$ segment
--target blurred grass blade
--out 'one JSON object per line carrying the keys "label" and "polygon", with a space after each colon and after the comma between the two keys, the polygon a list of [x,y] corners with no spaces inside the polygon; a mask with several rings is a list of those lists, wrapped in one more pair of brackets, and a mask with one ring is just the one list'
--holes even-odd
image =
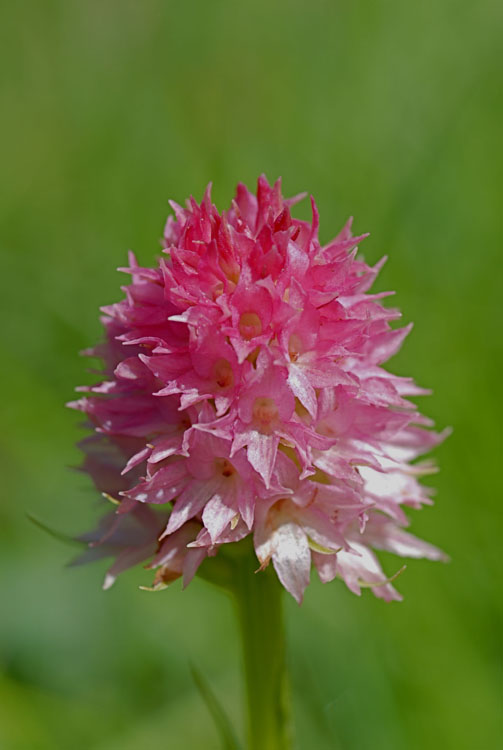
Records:
{"label": "blurred grass blade", "polygon": [[52,537],[68,545],[81,547],[86,545],[84,543],[79,541],[68,535],[53,529],[43,522],[38,519],[30,513],[25,514],[29,520],[36,526]]}
{"label": "blurred grass blade", "polygon": [[223,750],[241,750],[241,746],[238,741],[231,723],[225,711],[207,681],[195,666],[191,664],[191,672],[195,683],[215,723],[222,741],[222,746]]}

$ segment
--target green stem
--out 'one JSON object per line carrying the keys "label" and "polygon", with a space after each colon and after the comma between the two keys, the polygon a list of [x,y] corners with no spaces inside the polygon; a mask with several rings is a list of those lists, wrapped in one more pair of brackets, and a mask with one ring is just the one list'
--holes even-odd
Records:
{"label": "green stem", "polygon": [[282,603],[282,588],[271,565],[266,570],[255,573],[256,559],[251,552],[236,561],[236,583],[234,590],[240,620],[244,657],[248,722],[247,732],[248,750],[291,750],[289,702],[285,655],[285,638]]}

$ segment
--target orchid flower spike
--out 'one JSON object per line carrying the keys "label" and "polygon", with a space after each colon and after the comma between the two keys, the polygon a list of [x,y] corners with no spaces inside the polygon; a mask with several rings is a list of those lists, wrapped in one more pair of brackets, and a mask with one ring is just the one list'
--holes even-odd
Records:
{"label": "orchid flower spike", "polygon": [[444,559],[442,551],[408,533],[405,509],[431,504],[430,491],[417,481],[433,467],[431,463],[411,463],[441,441],[446,433],[437,434],[408,398],[428,393],[409,378],[391,374],[382,366],[399,348],[410,329],[389,326],[401,313],[380,303],[389,294],[368,292],[382,264],[369,267],[357,252],[364,235],[352,236],[351,219],[331,242],[322,246],[318,238],[318,212],[312,200],[312,223],[292,218],[291,208],[297,199],[284,200],[279,179],[272,187],[262,175],[255,195],[240,183],[230,209],[220,214],[212,203],[209,187],[199,205],[192,197],[183,208],[175,204],[164,230],[162,256],[155,268],[140,267],[131,252],[126,272],[132,279],[121,302],[102,308],[106,340],[85,354],[103,359],[103,380],[96,385],[78,389],[86,394],[69,405],[85,413],[95,433],[83,441],[84,465],[102,494],[114,504],[95,531],[81,537],[89,546],[82,560],[113,554],[115,561],[105,577],[108,588],[122,570],[142,561],[156,571],[152,588],[162,588],[180,576],[187,585],[205,559],[251,535],[259,571],[272,564],[282,584],[300,604],[314,565],[323,583],[340,577],[356,595],[366,586],[384,600],[401,599],[372,550],[386,550],[401,556]]}

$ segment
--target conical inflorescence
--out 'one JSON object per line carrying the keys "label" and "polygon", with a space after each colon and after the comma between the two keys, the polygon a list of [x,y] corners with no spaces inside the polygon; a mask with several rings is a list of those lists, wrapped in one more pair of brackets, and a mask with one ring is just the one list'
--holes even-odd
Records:
{"label": "conical inflorescence", "polygon": [[106,341],[86,353],[104,361],[103,381],[80,390],[87,394],[70,405],[85,413],[95,433],[83,441],[84,465],[100,491],[117,506],[105,515],[97,530],[82,537],[90,546],[83,559],[113,554],[116,558],[105,579],[107,588],[121,571],[141,561],[156,570],[153,586],[159,589],[182,575],[187,584],[205,558],[251,534],[260,569],[272,562],[282,584],[300,603],[314,564],[323,583],[339,577],[357,594],[364,585],[386,600],[401,598],[381,568],[373,549],[387,550],[401,556],[443,559],[443,552],[405,531],[408,521],[403,509],[431,503],[428,490],[417,481],[432,468],[430,462],[411,463],[442,440],[408,397],[426,394],[412,379],[391,374],[382,366],[398,349],[410,329],[389,326],[401,313],[380,303],[389,294],[368,292],[382,263],[370,268],[356,253],[365,235],[353,238],[349,221],[335,239],[322,247],[318,239],[318,213],[314,202],[312,223],[292,218],[291,208],[297,199],[284,200],[279,180],[273,187],[261,176],[255,196],[241,183],[229,210],[220,214],[212,203],[209,188],[200,204],[191,198],[184,209],[177,204],[165,227],[162,256],[156,268],[141,268],[131,253],[126,271],[131,277],[122,302],[103,308]]}

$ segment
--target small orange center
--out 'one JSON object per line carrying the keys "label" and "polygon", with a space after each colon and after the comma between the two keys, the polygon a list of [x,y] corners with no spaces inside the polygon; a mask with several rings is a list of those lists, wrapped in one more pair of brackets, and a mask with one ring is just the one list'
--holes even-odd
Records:
{"label": "small orange center", "polygon": [[229,281],[230,281],[235,285],[238,283],[240,274],[240,267],[234,260],[230,259],[229,260],[221,259],[220,262],[220,266]]}
{"label": "small orange center", "polygon": [[222,282],[217,282],[213,287],[213,299],[215,300],[222,295],[224,290],[224,286]]}
{"label": "small orange center", "polygon": [[254,312],[246,312],[241,315],[239,323],[239,329],[242,336],[245,340],[249,340],[261,334],[262,332],[262,324],[258,315]]}
{"label": "small orange center", "polygon": [[214,375],[215,381],[218,387],[223,389],[232,386],[234,382],[234,376],[232,368],[228,360],[221,358],[214,364]]}
{"label": "small orange center", "polygon": [[229,460],[225,458],[217,458],[215,462],[217,470],[223,477],[228,478],[232,476],[236,473],[236,470]]}
{"label": "small orange center", "polygon": [[292,362],[296,362],[302,349],[302,344],[300,338],[297,334],[291,334],[289,341],[289,354]]}
{"label": "small orange center", "polygon": [[273,399],[266,397],[257,397],[254,402],[253,409],[253,417],[256,423],[262,428],[269,428],[278,416],[278,409]]}

